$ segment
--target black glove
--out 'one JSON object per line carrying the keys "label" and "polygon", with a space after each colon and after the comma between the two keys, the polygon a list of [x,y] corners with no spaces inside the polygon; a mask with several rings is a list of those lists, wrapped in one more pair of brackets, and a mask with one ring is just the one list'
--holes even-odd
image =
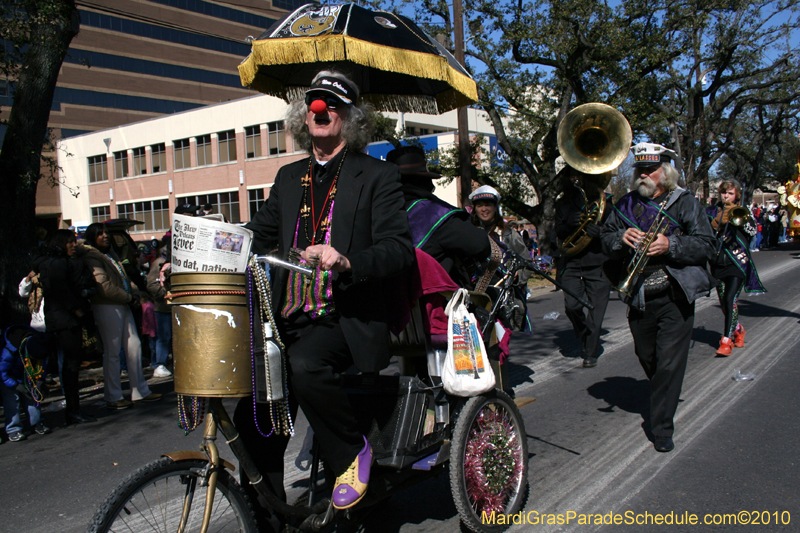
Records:
{"label": "black glove", "polygon": [[600,236],[602,229],[600,226],[594,223],[589,223],[585,228],[586,235],[592,238],[595,238]]}
{"label": "black glove", "polygon": [[581,224],[583,213],[579,212],[571,213],[567,219],[567,225],[570,227],[577,227]]}

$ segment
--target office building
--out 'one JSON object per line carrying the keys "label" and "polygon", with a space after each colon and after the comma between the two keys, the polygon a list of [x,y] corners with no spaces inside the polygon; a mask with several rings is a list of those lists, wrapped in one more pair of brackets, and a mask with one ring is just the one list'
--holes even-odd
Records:
{"label": "office building", "polygon": [[[307,2],[296,0],[78,0],[81,21],[80,32],[73,40],[59,74],[49,121],[55,139],[61,139],[241,98],[256,94],[240,85],[237,66],[249,53],[248,37],[257,37],[287,12]],[[62,213],[58,189],[51,189],[43,178],[37,193],[37,217],[42,225],[54,228]],[[12,103],[8,81],[0,80],[0,117],[6,116]],[[5,130],[0,126],[0,142]]]}
{"label": "office building", "polygon": [[[229,102],[205,107],[95,132],[70,137],[60,141],[58,153],[61,187],[62,225],[80,228],[94,222],[118,218],[130,218],[143,221],[130,232],[138,241],[161,236],[169,227],[171,214],[177,205],[188,203],[196,205],[211,204],[232,223],[247,222],[266,199],[279,167],[307,155],[296,150],[292,138],[285,132],[283,120],[288,105],[281,100],[264,94]],[[457,143],[457,113],[453,111],[440,116],[386,113],[399,127],[416,135],[427,149],[447,147]],[[470,131],[492,136],[491,124],[483,111],[469,109]],[[437,194],[450,203],[457,204],[458,179],[437,190]],[[385,142],[375,142],[366,151],[375,157],[384,158],[392,146]]]}

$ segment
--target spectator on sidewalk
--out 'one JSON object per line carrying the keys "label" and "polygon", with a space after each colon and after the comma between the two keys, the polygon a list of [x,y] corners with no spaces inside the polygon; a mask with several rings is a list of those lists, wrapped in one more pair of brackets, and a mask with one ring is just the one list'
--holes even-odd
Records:
{"label": "spectator on sidewalk", "polygon": [[152,263],[147,279],[147,289],[153,300],[156,325],[157,330],[155,351],[153,351],[155,361],[150,365],[155,367],[153,377],[168,377],[172,375],[167,366],[169,355],[171,350],[172,330],[172,323],[171,310],[165,298],[167,291],[160,281],[163,268],[165,264],[169,265],[171,258],[171,233],[170,236],[165,235],[163,239],[156,258]]}
{"label": "spectator on sidewalk", "polygon": [[94,319],[88,297],[94,290],[94,282],[91,272],[81,260],[75,257],[76,238],[72,230],[56,230],[45,245],[33,249],[31,253],[34,271],[39,273],[44,303],[44,319],[47,332],[54,334],[59,348],[63,353],[60,373],[66,404],[66,421],[67,425],[91,422],[96,419],[81,412],[79,394],[79,371],[83,359],[82,330],[84,326],[93,327]]}
{"label": "spectator on sidewalk", "polygon": [[[36,433],[43,436],[52,432],[41,420],[41,412],[37,399],[31,395],[31,389],[44,371],[40,363],[53,349],[52,335],[34,330],[27,326],[18,325],[7,328],[2,334],[2,351],[0,355],[0,393],[4,410],[5,428],[9,440],[13,442],[25,440],[29,434]],[[21,410],[27,411],[29,429],[26,431],[20,415]]]}
{"label": "spectator on sidewalk", "polygon": [[764,219],[762,210],[759,207],[758,211],[759,215],[755,217],[757,228],[757,233],[755,237],[756,238],[755,247],[753,251],[756,252],[760,251],[762,246],[763,240],[763,229],[764,231],[763,221]]}
{"label": "spectator on sidewalk", "polygon": [[154,309],[154,304],[152,298],[147,294],[141,294],[142,316],[142,330],[141,339],[147,339],[151,357],[151,367],[158,368],[155,361],[156,355],[157,332],[156,319]]}
{"label": "spectator on sidewalk", "polygon": [[767,223],[769,228],[768,233],[768,241],[767,243],[770,248],[775,248],[778,246],[780,235],[782,230],[780,213],[778,204],[770,207],[767,216]]}
{"label": "spectator on sidewalk", "polygon": [[[90,299],[104,347],[104,396],[106,407],[113,410],[132,408],[133,402],[154,402],[161,399],[161,394],[151,392],[142,371],[141,353],[141,343],[136,326],[131,306],[140,306],[137,287],[130,281],[120,260],[110,243],[111,238],[102,223],[92,223],[85,232],[85,241],[77,247],[77,252],[92,270],[96,284],[97,293]],[[127,360],[128,373],[131,390],[131,400],[125,399],[122,393],[120,374],[120,352],[121,346]]]}
{"label": "spectator on sidewalk", "polygon": [[780,237],[779,242],[784,243],[782,242],[787,242],[787,235],[789,219],[789,214],[787,209],[784,207],[780,209],[781,236]]}

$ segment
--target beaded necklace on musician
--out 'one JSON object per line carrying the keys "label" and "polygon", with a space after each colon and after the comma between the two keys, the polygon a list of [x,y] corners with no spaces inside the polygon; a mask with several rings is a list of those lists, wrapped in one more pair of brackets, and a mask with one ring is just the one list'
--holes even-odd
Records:
{"label": "beaded necklace on musician", "polygon": [[[321,244],[330,245],[332,217],[339,175],[346,156],[346,147],[324,165],[314,164],[313,156],[309,161],[307,175],[300,180],[303,190],[303,199],[297,221],[293,245],[296,255],[298,249],[305,249],[308,245]],[[296,312],[304,312],[314,319],[332,314],[335,310],[332,294],[332,272],[322,270],[318,265],[310,278],[290,271],[285,301],[280,315],[286,319]],[[329,181],[331,186],[325,188]],[[307,263],[300,258],[301,263]]]}

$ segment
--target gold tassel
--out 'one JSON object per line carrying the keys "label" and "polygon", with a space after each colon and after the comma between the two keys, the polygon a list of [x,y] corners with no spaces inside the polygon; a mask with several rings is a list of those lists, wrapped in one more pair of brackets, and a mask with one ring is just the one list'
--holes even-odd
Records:
{"label": "gold tassel", "polygon": [[429,99],[421,94],[419,98],[397,95],[371,95],[365,99],[382,109],[408,110],[409,104],[418,111],[430,113],[432,108],[440,112],[477,102],[477,89],[474,80],[452,68],[442,56],[384,46],[339,34],[305,38],[267,39],[253,42],[251,54],[238,66],[242,85],[275,96],[288,100],[291,90],[278,80],[259,73],[259,66],[317,63],[348,61],[375,69],[446,82],[451,88],[436,96],[436,106]]}

